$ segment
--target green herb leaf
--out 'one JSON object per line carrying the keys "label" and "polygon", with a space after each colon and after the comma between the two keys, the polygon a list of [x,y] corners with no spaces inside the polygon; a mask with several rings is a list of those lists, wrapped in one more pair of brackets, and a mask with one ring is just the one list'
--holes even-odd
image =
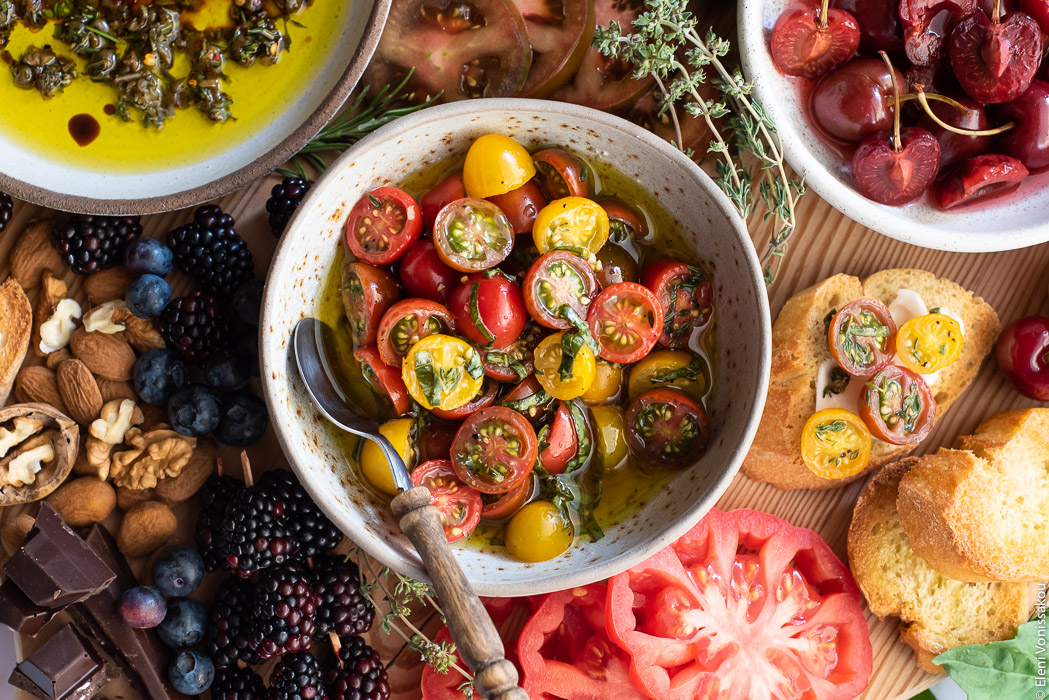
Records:
{"label": "green herb leaf", "polygon": [[837,308],[832,308],[825,316],[823,320],[824,330],[824,335],[829,334],[829,329],[834,317],[837,313]]}
{"label": "green herb leaf", "polygon": [[427,351],[421,350],[415,354],[415,374],[423,393],[427,400],[433,407],[440,404],[442,397],[440,377],[435,369],[431,355]]}
{"label": "green herb leaf", "polygon": [[381,204],[380,200],[370,193],[367,196],[367,197],[371,206],[377,209],[381,208],[382,204]]}
{"label": "green herb leaf", "polygon": [[472,351],[467,361],[466,368],[467,373],[474,379],[480,379],[484,374],[484,368],[480,353],[478,350],[471,348]]}
{"label": "green herb leaf", "polygon": [[562,357],[558,372],[559,376],[562,381],[567,381],[573,378],[575,358],[585,344],[585,340],[581,334],[574,332],[565,332],[561,338],[561,343]]}
{"label": "green herb leaf", "polygon": [[499,351],[489,351],[484,358],[487,363],[507,368],[516,373],[518,382],[523,379],[529,374],[527,368],[520,362],[507,353]]}
{"label": "green herb leaf", "polygon": [[1026,700],[1034,696],[1035,687],[1044,687],[1045,679],[1044,670],[1049,660],[1046,651],[1047,627],[1044,614],[1037,619],[1020,626],[1015,639],[953,648],[935,657],[933,663],[942,666],[951,678],[967,693],[969,700]]}
{"label": "green herb leaf", "polygon": [[490,347],[496,338],[487,327],[481,317],[479,306],[479,282],[472,282],[471,287],[469,305],[471,320],[477,329],[485,339],[486,342]]}
{"label": "green herb leaf", "polygon": [[659,371],[650,377],[650,383],[655,384],[662,384],[671,383],[681,379],[694,381],[702,375],[702,361],[697,357],[693,357],[688,365],[676,369]]}
{"label": "green herb leaf", "polygon": [[569,474],[585,465],[589,460],[593,451],[593,442],[584,411],[576,401],[568,401],[567,405],[572,421],[577,443],[576,454],[566,463],[565,474]]}

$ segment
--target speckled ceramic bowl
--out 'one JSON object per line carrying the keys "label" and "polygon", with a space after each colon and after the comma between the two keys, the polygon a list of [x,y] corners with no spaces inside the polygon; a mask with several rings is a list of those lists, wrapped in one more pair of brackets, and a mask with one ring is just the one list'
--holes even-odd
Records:
{"label": "speckled ceramic bowl", "polygon": [[426,579],[417,556],[399,530],[386,502],[373,495],[341,454],[332,431],[310,402],[295,368],[289,341],[295,322],[313,313],[323,279],[334,260],[348,210],[368,189],[400,182],[421,164],[463,155],[473,140],[486,132],[508,133],[530,149],[544,145],[563,145],[618,167],[659,198],[712,271],[718,319],[717,368],[711,411],[713,438],[709,452],[694,465],[679,472],[665,490],[634,515],[610,529],[600,542],[582,541],[560,558],[535,565],[517,562],[504,553],[463,548],[456,555],[478,594],[510,596],[536,594],[594,582],[630,567],[681,535],[708,511],[731,482],[751,442],[765,401],[770,363],[770,315],[757,257],[742,223],[713,182],[688,159],[661,139],[615,116],[568,104],[531,100],[495,99],[448,104],[407,116],[383,128],[343,155],[311,189],[283,237],[271,266],[263,302],[261,342],[264,387],[272,421],[287,456],[306,488],[329,516],[351,539],[384,564],[417,578]]}
{"label": "speckled ceramic bowl", "polygon": [[1016,249],[1049,241],[1049,171],[1028,177],[1015,192],[987,203],[944,212],[922,200],[902,207],[890,207],[868,200],[853,188],[851,175],[841,157],[818,137],[812,129],[798,85],[777,70],[768,51],[768,38],[779,14],[798,0],[740,0],[738,7],[739,48],[744,70],[764,108],[776,123],[788,162],[812,190],[852,219],[887,236],[922,247],[961,252],[987,252]]}

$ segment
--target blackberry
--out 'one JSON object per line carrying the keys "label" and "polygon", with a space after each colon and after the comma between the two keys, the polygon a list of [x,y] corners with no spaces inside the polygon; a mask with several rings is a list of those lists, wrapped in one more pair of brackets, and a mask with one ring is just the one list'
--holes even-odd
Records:
{"label": "blackberry", "polygon": [[232,331],[228,320],[219,308],[214,298],[198,291],[186,296],[173,299],[160,314],[161,333],[168,345],[179,352],[186,361],[200,364],[204,362],[211,353],[227,349],[231,344]]}
{"label": "blackberry", "polygon": [[314,591],[310,572],[299,562],[293,561],[271,567],[261,573],[256,583],[255,598],[252,620],[252,641],[263,659],[306,651],[312,646],[318,597]]}
{"label": "blackberry", "polygon": [[270,229],[274,236],[280,236],[286,227],[288,222],[312,184],[312,181],[297,177],[287,177],[272,188],[270,197],[267,201],[265,206],[269,216]]}
{"label": "blackberry", "polygon": [[316,617],[316,630],[315,639],[319,640],[333,631],[342,639],[365,633],[372,625],[375,613],[373,605],[361,592],[361,579],[358,567],[354,562],[346,560],[343,556],[333,555],[314,559],[314,587],[319,599]]}
{"label": "blackberry", "polygon": [[223,582],[213,599],[209,615],[209,621],[205,634],[205,651],[212,659],[216,668],[221,669],[236,667],[239,660],[252,665],[261,663],[262,659],[253,645],[250,630],[251,619],[254,606],[255,589],[252,583],[231,576]]}
{"label": "blackberry", "polygon": [[343,640],[338,650],[338,665],[328,669],[325,676],[325,680],[329,700],[389,700],[391,691],[386,670],[378,654],[360,636],[351,636]]}
{"label": "blackberry", "polygon": [[227,507],[234,496],[245,488],[242,482],[232,477],[220,474],[210,476],[198,494],[200,508],[196,528],[196,542],[204,562],[205,570],[211,572],[225,568],[228,553],[223,542],[221,531]]}
{"label": "blackberry", "polygon": [[242,578],[248,578],[255,572],[285,561],[296,549],[297,545],[283,511],[283,503],[255,487],[248,487],[234,495],[227,509],[220,533],[221,542],[226,552],[226,567]]}
{"label": "blackberry", "polygon": [[319,700],[327,697],[320,665],[316,658],[306,651],[286,655],[274,669],[270,679],[270,687],[269,700]]}
{"label": "blackberry", "polygon": [[284,505],[284,511],[300,548],[297,554],[304,558],[312,558],[334,549],[342,541],[342,533],[319,508],[298,481],[293,472],[285,470],[272,470],[262,475],[259,482],[260,488],[265,492],[282,501]]}
{"label": "blackberry", "polygon": [[11,197],[5,193],[0,192],[0,232],[4,231],[12,218],[13,212],[13,201]]}
{"label": "blackberry", "polygon": [[125,245],[143,234],[139,216],[119,217],[109,217],[77,214],[66,219],[56,220],[52,228],[52,244],[59,254],[64,265],[72,269],[74,273],[84,275],[111,267],[122,260]]}
{"label": "blackberry", "polygon": [[230,667],[217,670],[214,680],[210,689],[212,700],[266,700],[267,692],[261,677],[249,668]]}
{"label": "blackberry", "polygon": [[206,205],[195,210],[193,221],[168,233],[165,242],[174,253],[175,260],[180,269],[197,280],[206,291],[228,299],[245,282],[254,277],[254,266],[251,254],[245,242],[234,229],[234,219],[215,205]]}

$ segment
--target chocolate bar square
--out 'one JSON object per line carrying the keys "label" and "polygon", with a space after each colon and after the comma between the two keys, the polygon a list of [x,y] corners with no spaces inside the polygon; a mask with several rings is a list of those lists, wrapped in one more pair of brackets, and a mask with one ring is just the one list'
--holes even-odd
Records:
{"label": "chocolate bar square", "polygon": [[108,681],[104,663],[92,646],[71,624],[66,624],[27,658],[16,666],[9,679],[11,684],[43,700],[88,700]]}
{"label": "chocolate bar square", "polygon": [[11,580],[7,580],[0,587],[0,623],[4,624],[19,633],[34,636],[56,614],[54,610],[35,605]]}

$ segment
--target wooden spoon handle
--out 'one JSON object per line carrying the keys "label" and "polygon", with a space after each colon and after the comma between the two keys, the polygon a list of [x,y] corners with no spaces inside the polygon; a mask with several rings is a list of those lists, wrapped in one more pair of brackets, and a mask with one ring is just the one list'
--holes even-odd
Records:
{"label": "wooden spoon handle", "polygon": [[438,511],[431,504],[431,495],[426,487],[417,487],[401,493],[392,502],[393,513],[400,519],[400,527],[416,548],[431,578],[438,598],[443,607],[451,635],[463,660],[474,673],[474,691],[487,700],[529,700],[528,695],[518,685],[518,674],[513,664],[505,659],[503,644],[493,623],[478,597],[472,591],[447,542]]}

